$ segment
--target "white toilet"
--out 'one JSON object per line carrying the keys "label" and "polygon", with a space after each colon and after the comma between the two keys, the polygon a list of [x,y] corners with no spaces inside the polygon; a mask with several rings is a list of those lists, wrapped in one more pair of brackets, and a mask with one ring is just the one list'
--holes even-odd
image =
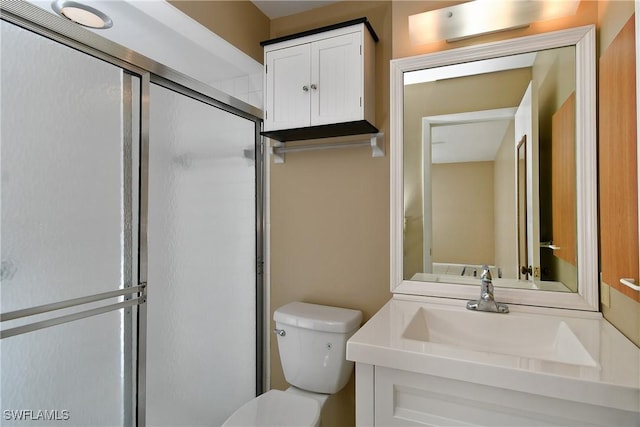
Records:
{"label": "white toilet", "polygon": [[321,409],[328,397],[342,389],[348,381],[353,370],[354,363],[346,360],[346,342],[360,326],[362,319],[362,312],[355,310],[298,302],[292,302],[276,310],[274,316],[280,358],[286,380],[291,386],[286,391],[272,390],[255,398],[241,407],[224,422],[223,427],[240,426],[319,426]]}

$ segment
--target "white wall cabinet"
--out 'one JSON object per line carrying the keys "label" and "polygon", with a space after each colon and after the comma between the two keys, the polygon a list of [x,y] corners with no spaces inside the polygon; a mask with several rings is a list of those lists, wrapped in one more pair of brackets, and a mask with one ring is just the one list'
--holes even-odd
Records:
{"label": "white wall cabinet", "polygon": [[374,94],[375,89],[374,72],[374,44],[377,38],[365,18],[296,35],[263,42],[265,57],[265,104],[264,135],[283,141],[378,132],[374,122],[375,113]]}

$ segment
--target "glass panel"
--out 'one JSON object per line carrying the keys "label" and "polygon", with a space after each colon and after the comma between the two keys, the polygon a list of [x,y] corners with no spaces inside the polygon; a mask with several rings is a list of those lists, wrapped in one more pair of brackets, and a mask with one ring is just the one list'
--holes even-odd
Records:
{"label": "glass panel", "polygon": [[[126,74],[119,68],[8,23],[1,21],[1,85],[2,197],[1,240],[2,268],[1,273],[2,313],[98,293],[136,284],[137,270],[140,78]],[[2,425],[30,425],[29,420],[45,425],[131,425],[133,421],[132,399],[135,394],[135,308],[129,308],[5,339],[0,344],[2,376]],[[117,302],[112,300],[4,323],[2,330]]]}
{"label": "glass panel", "polygon": [[1,106],[2,174],[2,285],[2,312],[58,301],[119,288],[123,282],[123,238],[125,228],[131,229],[131,218],[123,218],[123,73],[121,69],[3,21],[2,26],[2,102]]}
{"label": "glass panel", "polygon": [[124,316],[123,309],[93,317],[1,340],[2,426],[53,425],[76,426],[110,426],[123,425],[125,391],[122,380],[125,364],[122,345],[123,331],[122,324]]}
{"label": "glass panel", "polygon": [[[252,154],[255,142],[255,126],[253,122],[153,84],[150,93],[150,165],[148,240],[149,244],[147,358],[147,425],[176,425],[205,426],[220,425],[234,410],[256,395],[256,330],[255,167]],[[245,156],[245,150],[251,150],[250,159]]]}

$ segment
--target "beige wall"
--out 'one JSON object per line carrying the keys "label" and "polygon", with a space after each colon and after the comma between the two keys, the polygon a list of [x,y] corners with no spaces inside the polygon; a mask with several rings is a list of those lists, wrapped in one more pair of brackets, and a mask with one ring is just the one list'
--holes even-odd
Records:
{"label": "beige wall", "polygon": [[494,161],[489,161],[477,162],[433,164],[431,169],[432,185],[432,202],[434,207],[432,215],[432,261],[439,263],[472,264],[485,264],[494,265]]}
{"label": "beige wall", "polygon": [[269,39],[270,20],[250,1],[222,1],[209,1],[168,0],[172,5],[191,17],[260,63],[263,63],[263,49],[258,42]]}
{"label": "beige wall", "polygon": [[[282,165],[271,165],[271,304],[269,315],[280,305],[296,300],[362,309],[367,320],[389,299],[389,158],[371,158],[370,151],[359,149],[287,154],[287,162]],[[599,40],[602,47],[608,45],[633,9],[632,3],[582,1],[575,16],[534,24],[527,28],[451,43],[443,42],[414,47],[409,41],[407,23],[409,15],[459,2],[433,1],[366,1],[342,2],[313,11],[271,21],[268,37],[246,34],[251,40],[248,47],[241,47],[242,39],[248,27],[245,17],[232,14],[234,19],[224,18],[236,32],[226,37],[215,27],[224,23],[212,23],[208,27],[248,53],[252,48],[260,51],[249,55],[262,62],[262,52],[257,43],[264,39],[288,34],[363,16],[368,16],[380,38],[376,48],[377,126],[388,135],[389,127],[389,59],[402,57],[584,25],[599,23]],[[640,305],[611,289],[609,305],[602,308],[607,318],[640,345]],[[332,426],[353,425],[354,413],[354,387],[352,382],[338,395],[337,408],[326,425]],[[276,343],[272,342],[271,356],[272,388],[285,388]],[[194,19],[201,19],[200,14],[192,11]]]}
{"label": "beige wall", "polygon": [[[601,306],[604,316],[618,329],[640,347],[640,303],[628,297],[604,283],[601,283]],[[599,57],[603,54],[621,29],[634,12],[634,5],[631,0],[625,1],[601,1],[598,5],[598,30]],[[608,190],[605,188],[600,188],[601,193]]]}
{"label": "beige wall", "polygon": [[[389,283],[389,157],[372,158],[370,149],[355,148],[301,153],[287,153],[285,164],[271,164],[271,224],[271,295],[270,316],[277,307],[292,301],[300,301],[360,309],[366,321],[390,298]],[[380,39],[376,46],[376,124],[381,131],[388,135],[389,111],[389,61],[391,53],[391,7],[389,2],[343,2],[309,12],[272,20],[271,38],[365,16],[369,19]],[[324,414],[323,423],[327,426],[353,426],[355,421],[354,386],[353,377],[348,386],[335,396],[335,406]],[[283,376],[276,342],[271,338],[271,387],[283,390],[288,386]]]}

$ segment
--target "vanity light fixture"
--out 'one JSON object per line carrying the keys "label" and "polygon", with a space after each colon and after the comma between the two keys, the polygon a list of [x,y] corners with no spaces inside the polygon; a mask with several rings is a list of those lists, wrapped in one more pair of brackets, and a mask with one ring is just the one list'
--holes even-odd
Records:
{"label": "vanity light fixture", "polygon": [[466,3],[409,16],[409,31],[412,44],[424,44],[442,40],[449,42],[491,33],[526,27],[536,21],[541,21],[574,15],[579,5],[579,0],[475,0]]}
{"label": "vanity light fixture", "polygon": [[57,0],[51,3],[52,9],[59,15],[83,26],[95,29],[107,29],[112,27],[113,23],[111,19],[104,13],[88,5],[68,0]]}

